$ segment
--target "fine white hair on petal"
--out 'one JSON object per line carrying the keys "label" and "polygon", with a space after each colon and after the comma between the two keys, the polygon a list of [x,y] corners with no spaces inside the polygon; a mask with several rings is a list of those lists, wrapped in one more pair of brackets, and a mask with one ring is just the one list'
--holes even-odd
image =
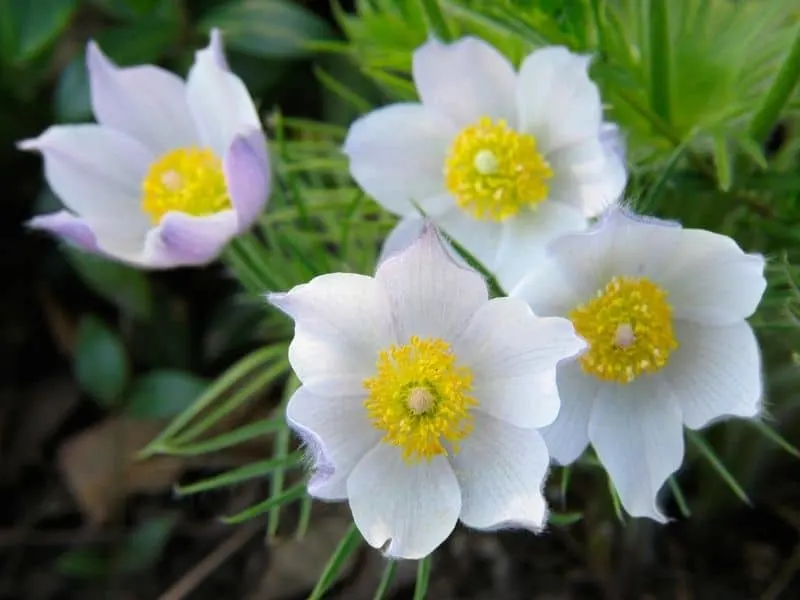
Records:
{"label": "fine white hair on petal", "polygon": [[549,464],[549,453],[537,430],[524,429],[485,414],[476,414],[474,431],[461,443],[460,452],[450,458],[455,473],[461,486],[462,504],[460,519],[467,526],[484,530],[520,528],[538,531],[545,527],[547,508],[543,491]]}
{"label": "fine white hair on petal", "polygon": [[517,116],[515,92],[516,84],[516,74],[513,67],[506,57],[483,40],[471,36],[467,36],[449,44],[444,44],[435,39],[430,39],[414,52],[412,62],[413,79],[423,105],[437,110],[446,115],[460,128],[477,121],[481,117],[505,120],[512,129],[517,127]]}
{"label": "fine white hair on petal", "polygon": [[445,457],[438,456],[410,467],[403,458],[399,448],[385,444],[378,444],[354,468],[347,481],[348,496],[355,523],[365,539],[372,547],[382,549],[390,558],[420,559],[432,553],[454,530],[462,508],[461,491],[452,467]]}
{"label": "fine white hair on petal", "polygon": [[389,258],[378,267],[375,278],[385,289],[389,299],[397,338],[403,344],[412,336],[437,337],[446,340],[454,339],[463,329],[480,306],[488,300],[488,289],[484,280],[476,271],[459,265],[451,257],[433,224],[427,221],[419,238],[404,251]]}
{"label": "fine white hair on petal", "polygon": [[159,67],[148,65],[120,68],[105,56],[97,43],[92,41],[87,45],[86,59],[89,76],[93,111],[100,124],[128,135],[144,144],[150,151],[157,155],[179,147],[196,145],[200,139],[188,109],[185,83],[180,77]]}

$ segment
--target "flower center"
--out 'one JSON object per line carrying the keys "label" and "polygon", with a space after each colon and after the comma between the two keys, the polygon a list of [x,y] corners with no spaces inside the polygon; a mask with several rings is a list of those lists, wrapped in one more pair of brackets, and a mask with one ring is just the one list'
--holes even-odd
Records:
{"label": "flower center", "polygon": [[169,151],[152,163],[142,185],[142,209],[150,216],[153,223],[157,224],[165,213],[173,210],[196,216],[210,215],[231,208],[231,202],[229,197],[221,163],[211,150],[188,147]]}
{"label": "flower center", "polygon": [[385,433],[382,442],[401,447],[404,459],[410,462],[431,458],[438,455],[458,452],[458,443],[472,432],[471,408],[478,404],[469,394],[472,388],[472,371],[457,365],[449,344],[441,339],[421,339],[415,336],[405,345],[394,345],[380,353],[377,363],[375,376],[364,380],[364,386],[369,394],[364,404],[373,426]]}
{"label": "flower center", "polygon": [[554,175],[549,164],[537,150],[534,137],[511,130],[504,120],[493,121],[487,117],[483,117],[476,123],[465,128],[457,135],[450,148],[444,171],[447,188],[454,197],[458,206],[475,218],[482,220],[502,221],[517,214],[524,208],[532,208],[547,198],[548,189],[546,181]]}
{"label": "flower center", "polygon": [[643,373],[655,373],[667,364],[669,355],[679,346],[673,331],[672,310],[664,290],[646,278],[614,277],[595,297],[570,312],[569,316],[578,334],[588,342],[589,350],[579,358],[584,371],[606,381],[629,383]]}

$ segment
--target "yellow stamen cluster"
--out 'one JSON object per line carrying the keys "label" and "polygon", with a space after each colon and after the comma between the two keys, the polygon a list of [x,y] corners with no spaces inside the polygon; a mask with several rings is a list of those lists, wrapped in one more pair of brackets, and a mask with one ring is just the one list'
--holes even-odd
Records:
{"label": "yellow stamen cluster", "polygon": [[667,300],[667,294],[663,289],[646,278],[624,277],[614,277],[597,296],[570,312],[569,316],[578,334],[588,342],[590,348],[579,359],[584,371],[606,381],[629,383],[644,373],[652,374],[663,368],[667,363],[670,355],[678,346],[673,329],[672,310]]}
{"label": "yellow stamen cluster", "polygon": [[532,208],[547,198],[548,190],[546,181],[554,175],[549,164],[537,150],[534,136],[513,131],[503,120],[494,121],[484,116],[478,122],[463,129],[452,143],[445,167],[446,185],[459,207],[477,219],[502,221],[515,215],[525,208]]}
{"label": "yellow stamen cluster", "polygon": [[431,338],[422,339],[414,335],[406,345],[394,345],[380,353],[374,376],[365,380],[364,385],[369,394],[364,404],[373,426],[385,432],[383,442],[402,448],[403,457],[410,462],[458,451],[458,442],[468,436],[472,429],[471,408],[478,404],[469,394],[472,388],[472,372],[466,367],[458,366],[449,344],[441,339]]}
{"label": "yellow stamen cluster", "polygon": [[176,149],[163,155],[152,164],[142,184],[142,209],[150,216],[153,223],[157,224],[168,211],[177,211],[196,216],[210,215],[231,208],[231,202],[229,197],[220,159],[211,150],[190,147]]}

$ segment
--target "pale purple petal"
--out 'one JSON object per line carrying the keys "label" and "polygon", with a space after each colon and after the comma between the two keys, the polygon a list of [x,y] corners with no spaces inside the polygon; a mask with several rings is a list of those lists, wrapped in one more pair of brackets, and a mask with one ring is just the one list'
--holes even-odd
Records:
{"label": "pale purple petal", "polygon": [[84,219],[64,210],[34,217],[28,222],[28,226],[34,229],[47,231],[85,251],[95,253],[99,252],[94,232]]}
{"label": "pale purple petal", "polygon": [[237,214],[239,233],[250,227],[260,214],[267,203],[271,180],[271,173],[264,133],[258,128],[247,135],[240,135],[236,137],[224,157],[223,166],[227,187],[233,207]]}
{"label": "pale purple petal", "polygon": [[211,148],[218,156],[223,156],[237,135],[245,134],[262,128],[255,106],[242,80],[219,64],[219,55],[221,51],[219,39],[213,37],[208,47],[196,53],[195,64],[191,67],[187,80],[187,99],[190,111],[204,145]]}
{"label": "pale purple petal", "polygon": [[147,236],[142,263],[156,268],[171,268],[183,266],[197,266],[206,264],[212,261],[219,255],[226,245],[238,232],[238,224],[235,211],[227,210],[212,215],[204,216],[195,216],[179,212],[169,212],[163,217],[158,226],[149,232]]}
{"label": "pale purple petal", "polygon": [[148,65],[125,68],[119,68],[105,56],[97,44],[92,41],[87,48],[86,60],[89,73],[93,111],[99,123],[128,135],[140,141],[155,154],[161,154],[178,147],[197,145],[199,138],[188,108],[184,81],[176,75],[158,67]]}
{"label": "pale purple petal", "polygon": [[52,126],[37,138],[19,142],[20,149],[38,151],[43,153],[45,176],[52,190],[70,210],[85,218],[116,221],[119,229],[128,232],[143,233],[149,226],[149,220],[141,208],[141,183],[149,167],[151,155],[141,143],[122,133],[99,125],[85,124],[66,126]]}

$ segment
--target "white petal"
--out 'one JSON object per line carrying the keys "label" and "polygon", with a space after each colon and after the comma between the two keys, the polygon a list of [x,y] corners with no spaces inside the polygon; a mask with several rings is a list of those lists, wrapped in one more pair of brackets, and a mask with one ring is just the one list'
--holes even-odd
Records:
{"label": "white petal", "polygon": [[551,258],[545,257],[535,264],[530,265],[531,269],[519,284],[510,289],[509,295],[523,299],[530,306],[535,314],[542,316],[567,316],[571,310],[580,304],[584,299],[580,289],[575,289],[572,279],[567,271]]}
{"label": "white petal", "polygon": [[498,255],[507,224],[474,219],[457,206],[453,207],[437,216],[433,216],[432,220],[451,238],[460,245],[489,271],[494,271],[498,263]]}
{"label": "white petal", "polygon": [[119,229],[141,233],[149,227],[149,221],[141,209],[141,183],[149,167],[151,155],[140,143],[124,134],[101,126],[88,125],[52,126],[37,138],[20,142],[19,147],[24,150],[37,150],[44,155],[45,175],[50,186],[68,208],[83,217],[114,222]]}
{"label": "white petal", "polygon": [[220,51],[219,42],[212,40],[208,47],[197,52],[194,64],[190,70],[187,80],[187,100],[193,118],[200,133],[202,142],[220,157],[224,155],[237,135],[246,135],[252,131],[261,129],[261,123],[251,97],[241,79],[226,69],[219,59]]}
{"label": "white petal", "polygon": [[548,470],[549,458],[547,449],[538,431],[519,428],[484,414],[476,414],[474,431],[462,442],[460,452],[450,459],[462,490],[462,506],[460,519],[466,526],[478,529],[492,530],[516,527],[537,531],[544,527],[547,509],[543,493],[543,487]]}
{"label": "white petal", "polygon": [[303,440],[312,460],[313,474],[308,486],[310,495],[325,500],[343,500],[347,498],[346,481],[356,464],[380,441],[381,433],[369,423],[362,396],[340,397],[315,396],[302,385],[294,394],[287,405],[286,414],[288,422]]}
{"label": "white petal", "polygon": [[524,211],[508,221],[498,252],[498,256],[494,273],[501,286],[505,290],[513,289],[524,277],[527,273],[543,259],[547,245],[556,238],[566,233],[585,230],[588,224],[580,211],[566,204],[549,200],[542,203],[535,211]]}
{"label": "white petal", "polygon": [[546,156],[552,168],[554,175],[549,184],[550,198],[575,206],[587,217],[592,217],[600,214],[618,201],[623,193],[627,180],[627,174],[624,161],[611,145],[602,143],[600,135],[568,146]]}
{"label": "white petal", "polygon": [[602,107],[598,89],[588,76],[589,57],[575,54],[562,47],[547,47],[535,51],[526,58],[521,66],[518,81],[518,99],[520,111],[520,130],[534,135],[540,148],[548,152],[556,150],[585,139],[596,137],[600,132],[602,120]]}
{"label": "white petal", "polygon": [[357,464],[347,481],[347,491],[355,523],[366,541],[373,547],[384,549],[387,555],[392,558],[419,559],[431,554],[453,531],[461,510],[461,494],[457,480],[449,463],[442,455],[412,465],[404,461],[398,448],[385,444],[379,444]]}
{"label": "white petal", "polygon": [[682,230],[680,226],[673,223],[636,216],[618,207],[612,207],[588,232],[563,235],[551,243],[547,253],[563,272],[578,295],[584,299],[591,297],[615,276],[648,277],[660,285],[671,268],[674,254],[680,246]]}
{"label": "white petal", "polygon": [[374,111],[355,121],[350,128],[342,150],[349,156],[351,175],[363,190],[388,210],[400,216],[410,212],[415,202],[427,210],[425,200],[446,192],[443,171],[449,146],[457,133],[455,126],[445,117],[419,104],[395,104]]}
{"label": "white petal", "polygon": [[594,401],[601,383],[592,376],[584,374],[577,360],[561,364],[558,368],[557,383],[561,400],[561,408],[555,421],[550,425],[541,429],[542,436],[553,459],[561,465],[567,465],[579,458],[588,444],[588,427]]}
{"label": "white petal", "polygon": [[687,322],[675,322],[675,332],[679,345],[670,358],[664,373],[682,409],[684,424],[693,429],[699,429],[720,418],[728,416],[755,417],[761,409],[762,385],[760,354],[757,341],[750,326],[745,322],[723,327],[705,326]]}
{"label": "white petal", "polygon": [[159,268],[172,268],[184,266],[198,266],[207,264],[217,258],[227,244],[239,232],[239,223],[237,215],[233,210],[225,210],[209,215],[198,216],[176,211],[167,212],[157,226],[148,232],[141,261],[141,265]]}
{"label": "white petal", "polygon": [[176,75],[158,67],[149,65],[124,68],[119,68],[105,56],[95,42],[89,42],[86,57],[90,80],[93,111],[99,123],[124,133],[140,141],[156,154],[161,154],[175,148],[196,145],[199,138],[188,108],[184,81]]}
{"label": "white petal", "polygon": [[460,127],[470,124],[485,116],[495,119],[504,119],[512,129],[517,125],[516,96],[516,75],[510,62],[494,48],[482,40],[472,37],[465,37],[447,46],[433,38],[416,50],[413,56],[413,78],[423,104],[436,109],[447,115]]}
{"label": "white petal", "polygon": [[478,308],[488,300],[488,292],[484,280],[477,272],[456,264],[450,256],[434,227],[427,226],[418,240],[403,252],[388,259],[378,267],[376,278],[385,288],[390,300],[398,339],[403,344],[410,336],[435,337],[450,341],[461,333]]}
{"label": "white petal", "polygon": [[559,395],[556,385],[556,366],[559,361],[574,356],[586,346],[576,334],[569,320],[557,317],[545,318],[536,317],[520,298],[494,298],[477,310],[464,333],[452,344],[461,364],[471,369],[473,374],[474,395],[479,403],[477,410],[521,427],[541,427],[552,423],[559,411]]}
{"label": "white petal", "polygon": [[415,212],[407,215],[400,220],[384,241],[377,263],[380,264],[392,256],[406,249],[418,239],[424,230],[425,222],[425,218]]}
{"label": "white petal", "polygon": [[657,376],[644,376],[627,385],[609,384],[601,385],[592,412],[589,424],[589,437],[600,459],[610,476],[618,492],[622,505],[633,516],[650,518],[663,523],[667,520],[656,505],[656,495],[669,476],[681,466],[684,453],[683,430],[680,407],[665,382]]}
{"label": "white petal", "polygon": [[751,316],[758,305],[766,288],[764,273],[765,262],[763,256],[744,253],[732,238],[704,230],[685,229],[681,231],[680,244],[672,255],[668,270],[660,279],[668,291],[675,318],[715,325],[729,325]]}
{"label": "white petal", "polygon": [[363,393],[363,379],[373,375],[379,352],[395,342],[388,298],[381,285],[372,278],[354,274],[335,273],[318,276],[309,283],[297,286],[285,294],[271,294],[268,299],[295,320],[295,334],[289,349],[289,360],[300,381],[313,393],[329,396]]}

